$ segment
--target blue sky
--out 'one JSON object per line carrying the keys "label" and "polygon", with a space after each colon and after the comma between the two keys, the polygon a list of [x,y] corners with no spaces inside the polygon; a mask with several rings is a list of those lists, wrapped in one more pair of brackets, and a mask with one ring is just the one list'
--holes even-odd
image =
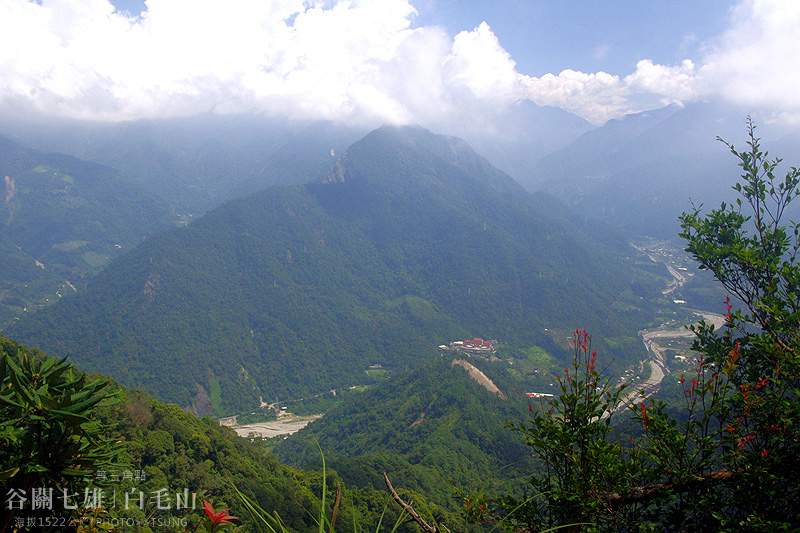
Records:
{"label": "blue sky", "polygon": [[445,26],[452,35],[463,30],[470,30],[485,20],[517,64],[518,70],[531,76],[540,76],[549,72],[556,73],[567,68],[589,72],[601,70],[623,76],[631,72],[639,60],[648,58],[662,64],[672,64],[697,55],[702,43],[721,33],[725,28],[733,2],[717,0],[572,0],[568,1],[550,0],[419,0],[414,3],[419,12],[417,22],[421,25],[437,24]]}
{"label": "blue sky", "polygon": [[628,113],[699,100],[721,100],[744,106],[773,120],[800,123],[800,38],[800,2],[789,0],[688,1],[634,0],[557,1],[549,0],[171,0],[85,0],[0,0],[0,106],[48,115],[107,120],[119,120],[205,113],[256,113],[364,124],[419,123],[443,131],[469,117],[472,128],[484,128],[522,101],[562,108],[597,124]]}
{"label": "blue sky", "polygon": [[[486,21],[516,63],[519,71],[529,75],[540,76],[549,72],[557,73],[566,68],[589,72],[603,70],[612,74],[624,75],[633,70],[640,59],[649,58],[658,63],[674,63],[696,55],[702,43],[721,33],[725,28],[733,2],[720,0],[654,0],[560,0],[412,0],[412,5],[419,11],[414,20],[414,26],[442,25],[452,37],[462,30],[471,30]],[[143,0],[114,0],[113,4],[119,9],[138,15],[147,8]]]}

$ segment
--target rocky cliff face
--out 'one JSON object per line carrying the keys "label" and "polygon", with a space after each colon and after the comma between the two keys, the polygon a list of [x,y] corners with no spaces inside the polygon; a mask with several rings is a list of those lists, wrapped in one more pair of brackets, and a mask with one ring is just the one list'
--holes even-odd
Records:
{"label": "rocky cliff face", "polygon": [[322,180],[322,184],[333,183],[342,183],[346,182],[346,177],[352,176],[347,166],[348,160],[347,153],[344,153],[337,161],[331,170],[326,173]]}
{"label": "rocky cliff face", "polygon": [[9,203],[16,193],[16,190],[14,178],[6,175],[4,179],[5,183],[5,202]]}

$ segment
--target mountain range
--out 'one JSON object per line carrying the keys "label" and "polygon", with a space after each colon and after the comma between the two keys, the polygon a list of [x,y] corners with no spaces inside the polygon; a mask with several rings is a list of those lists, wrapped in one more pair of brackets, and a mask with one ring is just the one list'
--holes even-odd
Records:
{"label": "mountain range", "polygon": [[[205,114],[189,117],[111,123],[29,117],[25,120],[0,117],[0,131],[26,145],[47,152],[57,152],[116,168],[121,176],[169,201],[181,212],[197,216],[225,201],[251,193],[277,183],[304,183],[313,176],[326,172],[346,148],[374,128],[363,125],[343,125],[322,121],[294,121],[258,115],[226,115]],[[448,131],[463,138],[497,167],[515,177],[526,176],[540,157],[567,146],[581,134],[594,128],[587,121],[558,108],[537,106],[531,102],[522,102],[496,116],[493,124],[451,124]]]}
{"label": "mountain range", "polygon": [[0,263],[0,325],[21,316],[25,311],[40,307],[83,288],[88,279],[108,265],[111,259],[132,248],[147,236],[179,223],[179,218],[168,202],[127,181],[114,169],[61,154],[40,152],[24,146],[8,138],[0,136],[0,247],[3,259]]}
{"label": "mountain range", "polygon": [[[715,205],[732,197],[729,188],[739,173],[726,147],[716,140],[718,136],[744,149],[746,109],[717,102],[697,102],[683,106],[674,105],[617,118],[597,127],[564,110],[522,102],[497,115],[492,123],[474,124],[468,121],[448,125],[448,132],[460,136],[498,168],[509,174],[529,191],[547,191],[562,199],[573,210],[605,221],[635,239],[644,237],[675,238],[678,215],[698,204]],[[192,117],[112,123],[29,118],[25,121],[0,117],[0,130],[24,144],[46,152],[58,152],[116,168],[120,177],[165,199],[182,215],[196,217],[225,202],[279,183],[303,184],[333,165],[344,150],[370,130],[364,125],[343,125],[320,121],[292,121],[260,116],[206,114]],[[791,163],[800,156],[798,127],[774,121],[771,116],[755,116],[755,121],[771,149]]]}
{"label": "mountain range", "polygon": [[19,142],[40,150],[68,154],[74,157],[115,168],[126,181],[166,200],[181,213],[196,216],[231,199],[243,196],[277,183],[301,183],[307,181],[309,175],[325,172],[344,149],[370,131],[363,127],[341,126],[323,121],[311,122],[278,120],[260,116],[206,114],[190,117],[113,123],[49,119],[5,122],[0,118],[0,127]]}
{"label": "mountain range", "polygon": [[407,369],[435,357],[442,342],[476,336],[499,339],[510,353],[538,346],[559,358],[563,354],[565,333],[584,326],[596,332],[598,343],[613,338],[606,346],[622,365],[642,355],[635,331],[654,317],[653,301],[665,279],[637,261],[636,252],[610,228],[571,213],[550,195],[531,195],[459,139],[435,135],[419,127],[384,127],[350,146],[328,171],[305,185],[278,185],[220,206],[187,226],[157,234],[104,269],[82,291],[9,326],[3,334],[54,353],[68,353],[87,369],[101,369],[129,386],[141,387],[197,413],[231,413],[279,398],[296,397],[369,382],[368,366]]}
{"label": "mountain range", "polygon": [[[180,407],[162,405],[141,392],[124,391],[124,402],[105,415],[129,441],[129,465],[146,468],[155,483],[176,479],[218,483],[207,435],[234,464],[236,482],[264,495],[268,504],[302,523],[305,516],[296,501],[279,502],[281,487],[304,504],[314,501],[308,488],[318,474],[298,474],[265,455],[265,469],[250,466],[261,451],[187,412],[218,416],[254,412],[272,402],[308,410],[324,405],[326,415],[290,438],[265,443],[284,463],[319,466],[320,445],[327,461],[375,518],[382,471],[388,471],[396,485],[439,503],[447,516],[459,510],[451,488],[499,494],[525,482],[537,467],[522,438],[504,426],[527,417],[530,391],[555,392],[553,377],[571,357],[571,336],[576,327],[589,330],[605,371],[615,375],[645,358],[638,330],[661,323],[682,307],[661,293],[671,276],[665,266],[638,252],[627,240],[647,235],[670,238],[685,194],[712,203],[731,182],[730,153],[710,135],[718,134],[739,143],[739,123],[719,109],[670,107],[621,119],[596,129],[560,110],[526,106],[500,135],[474,133],[470,140],[491,158],[480,157],[466,141],[415,127],[384,127],[370,132],[319,123],[289,124],[260,119],[208,116],[160,121],[18,130],[14,140],[0,137],[0,176],[5,176],[0,238],[0,305],[2,334],[60,356]],[[450,340],[493,339],[498,351],[469,358],[447,346]],[[696,301],[717,302],[717,290],[704,284]],[[69,156],[26,148],[19,138],[40,148],[70,152]],[[247,452],[244,459],[231,450],[234,445]]]}
{"label": "mountain range", "polygon": [[[717,207],[723,201],[731,201],[735,195],[731,189],[741,173],[729,150],[718,138],[733,144],[739,151],[746,150],[746,125],[747,111],[725,105],[701,102],[682,106],[671,106],[611,120],[601,127],[584,133],[568,146],[539,159],[529,174],[517,178],[530,190],[545,190],[560,198],[576,211],[603,221],[621,230],[631,238],[653,237],[674,240],[679,230],[678,215],[703,205],[707,208]],[[768,117],[753,117],[757,127],[756,133],[773,154],[794,165],[800,158],[800,134],[795,126],[774,124]],[[800,213],[795,205],[794,217]]]}

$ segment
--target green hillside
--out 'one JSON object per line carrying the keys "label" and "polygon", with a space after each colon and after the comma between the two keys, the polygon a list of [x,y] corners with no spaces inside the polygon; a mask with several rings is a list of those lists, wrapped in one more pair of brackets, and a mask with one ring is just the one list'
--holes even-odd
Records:
{"label": "green hillside", "polygon": [[0,327],[28,310],[45,305],[82,288],[90,277],[109,264],[111,259],[132,248],[147,236],[167,227],[178,219],[165,201],[125,182],[113,169],[59,154],[45,154],[22,146],[4,137],[0,137],[0,251],[4,260],[0,263]]}
{"label": "green hillside", "polygon": [[[0,510],[0,529],[18,531],[61,531],[67,527],[44,529],[43,524],[62,524],[81,515],[85,518],[95,516],[80,503],[87,489],[105,509],[99,518],[118,527],[114,531],[136,531],[141,533],[199,531],[203,500],[210,500],[218,509],[230,507],[230,514],[239,517],[237,532],[260,532],[237,495],[238,490],[267,511],[277,513],[294,532],[316,531],[323,481],[323,469],[298,470],[279,463],[273,455],[210,418],[200,419],[174,405],[158,402],[142,391],[125,389],[112,381],[102,393],[106,399],[86,413],[87,421],[114,450],[108,461],[83,463],[80,476],[71,478],[60,475],[52,463],[63,466],[66,456],[48,457],[49,450],[36,446],[41,424],[51,427],[80,417],[61,410],[53,410],[47,399],[55,396],[54,387],[30,386],[40,405],[26,404],[28,416],[19,413],[13,390],[32,384],[35,377],[19,371],[9,373],[8,359],[18,368],[24,368],[23,360],[32,359],[52,369],[61,362],[0,336],[0,443],[0,487],[4,495],[21,493],[29,500],[33,489],[52,489],[57,495],[63,490],[77,499],[72,513],[64,506],[61,494],[37,509],[28,501]],[[361,530],[375,531],[388,496],[384,489],[344,487],[338,513],[340,522],[350,528],[355,522]],[[75,367],[59,372],[59,384],[85,375]],[[329,491],[342,479],[328,467],[325,478]],[[389,505],[383,523],[393,524],[399,514],[399,508]],[[81,452],[70,443],[81,439],[75,435],[67,442],[60,442],[61,448],[78,456]],[[109,379],[103,375],[86,375],[86,384]],[[329,492],[326,506],[326,516],[331,517],[332,497]],[[77,397],[65,410],[85,402]],[[175,495],[187,496],[180,509]],[[402,527],[399,532],[413,531],[412,527]],[[57,435],[44,435],[55,443]],[[192,508],[192,492],[197,494]],[[160,492],[164,499],[155,499]]]}
{"label": "green hillside", "polygon": [[[515,482],[523,485],[534,466],[523,438],[505,427],[510,421],[517,421],[528,415],[528,398],[509,386],[509,379],[493,380],[504,394],[503,398],[486,390],[469,376],[464,368],[453,364],[451,356],[438,358],[405,375],[394,378],[354,397],[332,409],[322,418],[278,445],[274,451],[281,461],[298,466],[319,463],[316,441],[322,446],[329,461],[351,486],[380,486],[383,472],[390,472],[394,481],[407,488],[426,494],[428,498],[444,504],[451,500],[451,484],[468,492],[484,488],[489,495],[506,492]],[[492,365],[470,360],[483,368]]]}
{"label": "green hillside", "polygon": [[278,186],[223,205],[187,227],[171,230],[152,238],[110,265],[81,293],[8,327],[8,334],[49,351],[71,354],[82,366],[109,373],[126,385],[139,387],[199,413],[231,413],[254,407],[260,396],[267,400],[298,398],[336,388],[372,382],[365,370],[374,363],[397,370],[413,367],[436,356],[439,343],[474,336],[497,339],[516,350],[538,345],[554,353],[577,325],[611,340],[608,352],[622,362],[641,355],[635,332],[653,317],[650,301],[662,284],[661,278],[634,267],[634,250],[607,229],[571,214],[550,196],[532,196],[457,139],[438,136],[420,128],[382,128],[350,147],[326,177],[306,186]]}

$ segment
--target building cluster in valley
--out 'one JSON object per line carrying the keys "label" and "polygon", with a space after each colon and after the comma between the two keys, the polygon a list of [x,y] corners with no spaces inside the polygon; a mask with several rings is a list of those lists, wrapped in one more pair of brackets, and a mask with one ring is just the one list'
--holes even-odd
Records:
{"label": "building cluster in valley", "polygon": [[457,350],[463,352],[480,355],[485,355],[494,354],[497,350],[496,346],[497,344],[497,340],[485,340],[477,337],[469,340],[457,341],[450,342],[449,345],[440,345],[438,348],[448,350]]}

